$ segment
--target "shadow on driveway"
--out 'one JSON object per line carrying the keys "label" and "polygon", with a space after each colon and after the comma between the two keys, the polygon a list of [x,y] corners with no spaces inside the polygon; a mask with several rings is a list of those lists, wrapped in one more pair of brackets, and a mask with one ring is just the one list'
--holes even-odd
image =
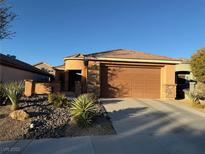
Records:
{"label": "shadow on driveway", "polygon": [[[134,151],[139,149],[139,153],[175,153],[193,154],[197,153],[199,154],[204,153],[205,149],[205,120],[202,118],[196,115],[194,117],[190,117],[190,113],[182,112],[180,110],[172,108],[172,112],[164,110],[161,111],[150,107],[151,105],[146,106],[145,104],[152,103],[148,101],[144,104],[140,104],[140,101],[132,100],[134,101],[130,101],[122,100],[125,102],[118,102],[114,101],[114,107],[118,103],[119,105],[117,109],[109,110],[108,115],[110,115],[114,127],[118,135],[115,137],[111,137],[105,141],[119,146],[123,152],[124,147]],[[126,103],[130,103],[131,107],[119,109],[119,107]],[[136,102],[136,106],[132,105]],[[109,103],[112,104],[111,100]],[[161,105],[166,105],[165,103]],[[141,106],[144,105],[144,107]]]}

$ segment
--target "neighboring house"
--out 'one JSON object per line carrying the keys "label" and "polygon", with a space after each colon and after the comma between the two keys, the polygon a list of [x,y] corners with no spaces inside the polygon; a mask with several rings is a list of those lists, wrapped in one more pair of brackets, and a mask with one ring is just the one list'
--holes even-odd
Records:
{"label": "neighboring house", "polygon": [[118,49],[119,50],[114,50],[90,54],[82,55],[84,54],[78,54],[64,58],[65,67],[64,78],[64,91],[69,91],[79,93],[75,91],[79,91],[79,84],[80,86],[80,92],[93,92],[99,96],[103,98],[125,97],[144,98],[152,98],[157,99],[162,98],[175,99],[176,95],[175,72],[175,65],[180,63],[180,61],[172,58],[157,55],[134,51],[130,50]]}
{"label": "neighboring house", "polygon": [[39,62],[39,63],[32,65],[39,69],[49,73],[53,75],[55,75],[55,71],[54,67],[49,64],[48,64],[44,62]]}
{"label": "neighboring house", "polygon": [[66,82],[64,82],[65,78],[64,80],[65,75],[64,71],[65,67],[64,65],[55,66],[55,67],[51,65],[44,62],[39,62],[39,63],[32,65],[40,69],[53,75],[54,78],[52,78],[52,82],[54,87],[56,88],[54,89],[59,89],[56,91],[64,91],[64,87],[65,87],[64,83]]}
{"label": "neighboring house", "polygon": [[38,81],[49,81],[51,76],[51,75],[41,70],[40,70],[33,66],[29,64],[19,60],[14,57],[10,56],[6,56],[6,55],[0,53],[0,82],[7,82],[15,80],[17,81],[19,80],[23,80],[28,79]]}

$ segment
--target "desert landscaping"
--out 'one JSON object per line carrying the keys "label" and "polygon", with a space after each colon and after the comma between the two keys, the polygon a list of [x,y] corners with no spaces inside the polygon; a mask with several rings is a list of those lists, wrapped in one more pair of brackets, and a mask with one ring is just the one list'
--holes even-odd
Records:
{"label": "desert landscaping", "polygon": [[[78,103],[79,108],[71,110],[75,107],[70,104],[75,105],[75,99],[77,103],[78,98],[74,99],[69,99],[62,94],[51,94],[49,95],[39,95],[28,97],[23,96],[19,96],[16,100],[16,104],[11,105],[8,99],[4,100],[4,104],[1,104],[0,109],[0,140],[10,140],[29,139],[52,138],[56,138],[69,136],[71,137],[75,136],[96,135],[102,135],[115,134],[115,131],[110,120],[109,119],[104,108],[100,102],[91,94],[85,94],[79,97]],[[17,86],[22,86],[20,82],[14,84],[20,84]],[[84,111],[83,105],[85,105],[85,109]],[[75,117],[74,114],[78,114]],[[12,90],[16,91],[14,88]],[[3,97],[1,100],[3,101]],[[17,89],[20,90],[20,88]]]}

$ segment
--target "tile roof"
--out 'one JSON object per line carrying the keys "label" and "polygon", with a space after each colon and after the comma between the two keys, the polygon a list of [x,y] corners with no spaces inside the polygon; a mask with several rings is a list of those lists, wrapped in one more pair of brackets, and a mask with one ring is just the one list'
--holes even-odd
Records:
{"label": "tile roof", "polygon": [[33,66],[37,66],[43,64],[44,64],[50,67],[54,67],[53,66],[47,63],[42,61],[43,62],[39,62],[35,64],[33,64]]}
{"label": "tile roof", "polygon": [[99,58],[116,58],[133,59],[137,59],[154,60],[175,60],[177,59],[166,57],[167,56],[162,56],[154,54],[151,54],[143,52],[136,51],[132,50],[122,49],[116,49],[118,50],[113,50],[101,52],[100,52],[84,55],[88,57]]}
{"label": "tile roof", "polygon": [[65,70],[65,65],[64,64],[57,66],[53,67],[54,69],[61,70]]}
{"label": "tile roof", "polygon": [[83,58],[85,56],[83,55],[84,54],[78,53],[70,56],[64,57],[67,58]]}
{"label": "tile roof", "polygon": [[0,53],[0,64],[5,65],[10,67],[14,67],[15,68],[20,69],[31,72],[40,74],[48,76],[53,76],[51,75],[50,74],[39,69],[29,64],[19,60],[5,55]]}

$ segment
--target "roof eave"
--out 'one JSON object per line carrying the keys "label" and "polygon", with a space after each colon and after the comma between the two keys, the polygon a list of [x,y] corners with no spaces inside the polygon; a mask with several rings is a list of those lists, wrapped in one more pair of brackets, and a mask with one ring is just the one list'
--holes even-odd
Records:
{"label": "roof eave", "polygon": [[64,62],[66,60],[84,60],[84,58],[82,57],[72,57],[70,58],[64,58]]}
{"label": "roof eave", "polygon": [[[88,57],[85,59],[93,61],[116,61],[120,62],[118,61],[123,62],[136,62],[151,63],[162,63],[166,64],[164,63],[169,64],[179,64],[182,62],[178,60],[165,60],[149,59],[135,59],[119,58],[108,58],[92,57]],[[69,60],[82,60],[85,58],[64,58],[64,61]]]}

